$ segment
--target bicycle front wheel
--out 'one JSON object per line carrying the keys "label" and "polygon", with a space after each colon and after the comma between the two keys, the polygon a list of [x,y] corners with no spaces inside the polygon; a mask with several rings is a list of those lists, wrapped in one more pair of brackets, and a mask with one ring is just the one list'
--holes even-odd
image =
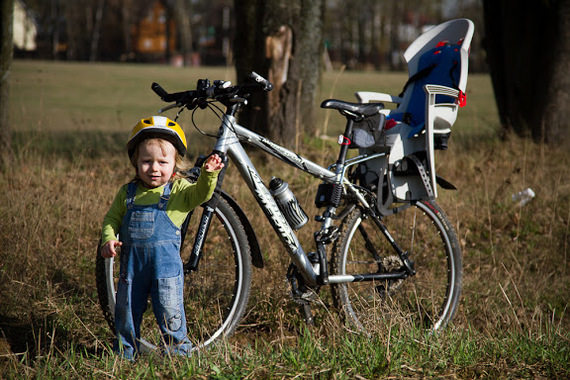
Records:
{"label": "bicycle front wheel", "polygon": [[[251,284],[251,259],[248,241],[241,222],[227,202],[220,198],[216,205],[199,262],[198,269],[185,276],[184,293],[184,300],[189,338],[195,349],[208,346],[217,340],[231,335],[237,327],[247,306]],[[96,264],[96,273],[99,302],[106,320],[113,331],[115,331],[114,318],[115,296],[119,270],[119,260],[107,259],[102,258],[98,250]],[[141,327],[141,350],[146,351],[155,349],[161,345],[162,340],[149,302]],[[182,259],[185,263],[192,251],[193,239],[199,226],[202,208],[198,208],[194,212],[187,231],[187,243],[182,247],[181,254]]]}
{"label": "bicycle front wheel", "polygon": [[390,242],[380,229],[377,223],[382,223],[387,229],[400,249],[407,252],[417,274],[404,279],[334,284],[332,288],[333,298],[347,324],[367,333],[382,330],[382,327],[410,323],[422,329],[440,330],[454,317],[459,301],[461,288],[462,270],[461,252],[456,235],[447,217],[434,201],[421,201],[396,214],[377,220],[363,212],[358,206],[345,218],[341,226],[341,235],[335,244],[331,259],[331,273],[341,275],[372,274],[402,271],[403,263]]}

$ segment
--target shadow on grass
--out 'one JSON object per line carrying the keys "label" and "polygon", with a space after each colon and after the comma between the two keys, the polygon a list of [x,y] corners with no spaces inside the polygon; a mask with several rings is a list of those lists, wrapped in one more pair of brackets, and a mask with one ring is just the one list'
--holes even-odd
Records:
{"label": "shadow on grass", "polygon": [[[0,292],[0,338],[4,346],[1,355],[12,354],[19,356],[24,355],[29,359],[34,360],[55,351],[61,353],[72,351],[95,356],[100,356],[104,354],[106,348],[99,342],[94,342],[91,338],[92,333],[85,326],[91,325],[89,311],[85,312],[84,303],[91,297],[86,290],[74,281],[73,275],[57,267],[46,268],[46,276],[49,280],[43,279],[22,289],[13,289],[9,286],[3,286]],[[78,325],[84,325],[84,331],[77,333]]]}
{"label": "shadow on grass", "polygon": [[[0,312],[0,339],[3,339],[9,345],[10,354],[18,356],[24,355],[33,360],[54,350],[60,353],[68,352],[72,346],[74,351],[84,353],[91,356],[101,357],[107,352],[104,346],[88,344],[77,340],[75,334],[62,325],[61,319],[56,315],[39,315],[27,320],[17,317],[7,316]],[[3,352],[4,357],[7,353]]]}

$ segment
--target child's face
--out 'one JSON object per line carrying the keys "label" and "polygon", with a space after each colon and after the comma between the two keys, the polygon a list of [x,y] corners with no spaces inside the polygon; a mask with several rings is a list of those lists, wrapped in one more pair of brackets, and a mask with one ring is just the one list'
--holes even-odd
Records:
{"label": "child's face", "polygon": [[138,175],[148,188],[154,188],[165,185],[171,179],[175,166],[175,155],[176,151],[173,145],[169,142],[164,140],[160,143],[156,140],[148,140],[142,142],[139,148],[139,153],[137,163]]}

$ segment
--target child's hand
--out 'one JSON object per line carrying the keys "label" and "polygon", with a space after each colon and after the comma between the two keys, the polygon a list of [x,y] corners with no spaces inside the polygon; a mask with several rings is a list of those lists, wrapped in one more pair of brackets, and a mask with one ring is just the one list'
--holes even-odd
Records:
{"label": "child's hand", "polygon": [[204,165],[205,170],[208,172],[212,172],[220,170],[225,166],[218,154],[212,154],[207,160],[205,164]]}
{"label": "child's hand", "polygon": [[111,258],[116,256],[117,254],[117,248],[121,246],[122,242],[116,240],[112,240],[106,243],[105,244],[101,249],[101,253],[102,257],[107,258]]}

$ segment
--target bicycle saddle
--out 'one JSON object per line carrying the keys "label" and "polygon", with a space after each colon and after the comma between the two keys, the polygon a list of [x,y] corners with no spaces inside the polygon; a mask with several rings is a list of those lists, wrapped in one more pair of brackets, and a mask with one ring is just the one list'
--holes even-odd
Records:
{"label": "bicycle saddle", "polygon": [[349,116],[355,118],[366,118],[378,114],[380,110],[384,109],[384,103],[352,103],[333,99],[329,99],[321,102],[321,108],[335,109],[339,111],[343,114],[348,117]]}

